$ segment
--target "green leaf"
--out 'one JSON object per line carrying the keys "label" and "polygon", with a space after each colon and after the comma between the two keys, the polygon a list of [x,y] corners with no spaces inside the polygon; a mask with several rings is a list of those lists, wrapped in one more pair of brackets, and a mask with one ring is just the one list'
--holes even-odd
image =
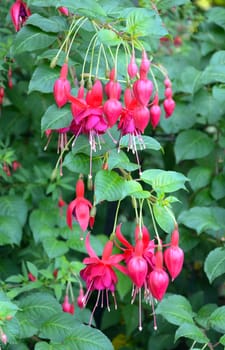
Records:
{"label": "green leaf", "polygon": [[211,193],[214,199],[215,198],[216,200],[223,199],[221,198],[225,197],[225,174],[219,174],[214,177],[212,181]]}
{"label": "green leaf", "polygon": [[36,350],[54,350],[53,345],[51,345],[45,342],[38,342],[37,344],[36,342],[35,349]]}
{"label": "green leaf", "polygon": [[209,253],[204,263],[204,270],[208,278],[210,283],[211,283],[219,276],[225,273],[225,248],[219,247]]}
{"label": "green leaf", "polygon": [[185,185],[183,184],[188,180],[183,174],[172,171],[168,171],[157,169],[153,169],[149,170],[145,170],[141,175],[141,179],[152,186],[153,190],[159,193],[165,193],[174,192],[180,189],[186,189]]}
{"label": "green leaf", "polygon": [[217,307],[217,305],[215,304],[207,304],[200,308],[200,309],[197,314],[195,318],[195,321],[202,327],[206,329],[208,328],[208,322],[209,318],[212,313]]}
{"label": "green leaf", "polygon": [[[37,242],[41,241],[44,237],[49,236],[51,237],[52,235],[53,230],[56,229],[55,227],[59,213],[59,209],[55,207],[55,209],[51,208],[51,210],[41,209],[34,210],[31,214],[29,220],[30,227],[32,231],[34,238],[35,242]],[[46,203],[46,205],[50,205],[50,203]]]}
{"label": "green leaf", "polygon": [[137,164],[133,163],[131,163],[127,155],[121,150],[118,152],[117,148],[109,151],[108,162],[108,169],[111,170],[115,168],[120,168],[124,169],[128,171],[133,171],[138,169],[139,168]]}
{"label": "green leaf", "polygon": [[224,335],[220,338],[219,342],[223,345],[225,346],[225,335]]}
{"label": "green leaf", "polygon": [[208,65],[204,71],[203,70],[202,74],[200,78],[200,81],[203,85],[210,84],[218,82],[225,83],[225,69],[224,65]]}
{"label": "green leaf", "polygon": [[174,149],[177,163],[179,163],[181,160],[190,159],[202,158],[206,156],[213,150],[214,146],[213,140],[204,133],[200,131],[196,130],[186,130],[188,131],[184,131],[179,134],[176,140]]}
{"label": "green leaf", "polygon": [[71,335],[65,339],[64,344],[68,350],[81,350],[79,349],[86,350],[113,350],[113,346],[109,340],[103,333],[96,329],[94,329],[89,326],[81,325],[77,325],[75,329]]}
{"label": "green leaf", "polygon": [[158,0],[157,3],[157,9],[164,10],[169,9],[173,7],[185,4],[190,2],[190,0]]}
{"label": "green leaf", "polygon": [[105,17],[106,15],[105,11],[104,10],[97,1],[93,0],[76,0],[76,2],[73,1],[75,0],[60,0],[59,2],[59,6],[64,6],[68,8],[72,13],[78,13],[87,17],[93,17],[94,19],[98,18],[103,19],[100,17]]}
{"label": "green leaf", "polygon": [[39,65],[34,71],[31,79],[29,84],[28,93],[30,93],[33,91],[38,91],[42,93],[53,93],[53,87],[55,82],[59,77],[59,70],[57,69],[52,69],[47,65]]}
{"label": "green leaf", "polygon": [[[159,142],[155,139],[149,136],[147,136],[143,135],[140,141],[140,137],[135,136],[133,139],[136,145],[136,149],[139,150],[147,149],[156,150],[156,151],[161,149],[161,146]],[[130,139],[129,135],[126,135],[122,137],[120,141],[120,146],[123,147],[128,147],[132,149],[132,148],[130,144]]]}
{"label": "green leaf", "polygon": [[[63,165],[64,166],[71,171],[77,173],[82,173],[88,175],[90,172],[90,156],[83,154],[74,154],[71,152],[66,155],[66,156],[64,160]],[[102,160],[98,157],[93,157],[92,160],[92,173],[95,173],[102,168]]]}
{"label": "green leaf", "polygon": [[131,279],[126,275],[119,271],[115,272],[117,273],[118,279],[117,290],[121,299],[122,301],[126,295],[130,290],[131,293],[132,284]]}
{"label": "green leaf", "polygon": [[37,29],[31,26],[24,26],[17,34],[14,41],[12,49],[13,50],[13,54],[16,55],[23,52],[33,52],[31,51],[42,49],[47,47],[51,45],[57,38],[55,35],[51,35],[41,32]]}
{"label": "green leaf", "polygon": [[205,167],[199,166],[195,166],[197,167],[193,167],[188,173],[188,177],[190,180],[190,184],[193,190],[195,191],[208,185],[210,182],[211,177],[212,173],[212,169]]}
{"label": "green leaf", "polygon": [[[16,317],[15,317],[9,321],[6,321],[2,327],[3,332],[7,335],[7,339],[9,344],[12,343],[17,343],[18,336],[20,335],[20,326],[18,321]],[[18,350],[20,349],[18,346]]]}
{"label": "green leaf", "polygon": [[175,325],[179,326],[183,324],[184,323],[193,324],[193,314],[192,310],[191,305],[188,300],[184,297],[179,295],[170,295],[172,296],[165,297],[158,305],[156,310],[156,314],[160,314],[161,315],[169,322]]}
{"label": "green leaf", "polygon": [[138,325],[139,327],[138,320],[138,311],[139,313],[138,307],[136,304],[130,305],[132,304],[126,304],[122,309],[122,313],[124,321],[125,321],[126,333],[127,336],[130,336],[134,330],[138,331]]}
{"label": "green leaf", "polygon": [[32,263],[28,261],[27,264],[28,271],[32,273],[34,277],[37,277],[38,275],[38,270],[36,266]]}
{"label": "green leaf", "polygon": [[220,26],[224,29],[225,29],[225,9],[224,9],[221,7],[216,7],[209,9],[209,11],[207,13],[208,22],[212,22]]}
{"label": "green leaf", "polygon": [[225,333],[225,306],[220,306],[222,307],[219,307],[213,312],[209,318],[209,323],[210,327],[217,331],[218,332]]}
{"label": "green leaf", "polygon": [[15,218],[19,221],[21,225],[25,224],[27,218],[27,214],[28,210],[26,202],[20,197],[16,196],[3,196],[1,197],[0,206],[0,215],[3,215]]}
{"label": "green leaf", "polygon": [[53,237],[48,237],[44,239],[42,241],[44,249],[49,258],[52,259],[57,257],[63,255],[68,252],[69,249],[66,242],[57,240]]}
{"label": "green leaf", "polygon": [[159,37],[161,37],[169,33],[163,25],[162,21],[159,15],[154,11],[142,8],[138,8],[132,9],[133,8],[129,9],[125,9],[124,13],[128,11],[130,12],[128,16],[127,17],[127,25],[126,30],[131,36],[136,37],[144,37],[149,35]]}
{"label": "green leaf", "polygon": [[11,244],[15,243],[15,244],[19,245],[22,237],[22,228],[20,222],[15,218],[11,216],[0,216],[0,245]]}
{"label": "green leaf", "polygon": [[219,231],[223,232],[225,228],[225,224],[224,220],[225,214],[225,209],[217,207],[195,207],[188,210],[182,212],[178,219],[179,222],[182,223],[188,227],[193,229],[199,234],[205,231],[209,232],[213,232],[218,234],[218,230]]}
{"label": "green leaf", "polygon": [[[182,130],[191,128],[196,122],[196,113],[192,104],[178,102],[177,101],[175,110],[173,114],[172,118],[161,118],[160,124],[165,132],[168,134],[175,133],[177,133]],[[187,119],[187,115],[188,113],[188,117]]]}
{"label": "green leaf", "polygon": [[58,32],[66,30],[66,22],[64,19],[64,18],[57,16],[47,18],[40,15],[36,13],[34,13],[27,19],[26,24],[27,26],[28,24],[39,28],[44,31],[48,33],[58,33]]}
{"label": "green leaf", "polygon": [[109,171],[101,170],[96,174],[94,187],[95,189],[96,204],[104,200],[113,201],[121,200],[127,196],[132,195],[137,192],[142,191],[141,185],[136,181],[132,180],[128,181],[124,179],[115,172],[113,171]]}
{"label": "green leaf", "polygon": [[43,338],[54,340],[56,342],[62,342],[66,339],[65,338],[73,334],[78,327],[79,327],[79,323],[72,316],[72,315],[65,313],[59,312],[51,315],[43,322],[42,323],[40,330],[40,337]]}
{"label": "green leaf", "polygon": [[9,316],[9,315],[13,317],[16,313],[18,309],[18,307],[16,305],[9,301],[2,301],[1,299],[0,304],[0,319],[3,320],[7,317],[5,316]]}
{"label": "green leaf", "polygon": [[27,296],[23,296],[20,300],[18,305],[20,309],[17,313],[17,317],[19,320],[20,324],[23,329],[24,335],[30,336],[33,335],[40,326],[53,315],[61,311],[61,306],[52,295],[45,293],[33,293]]}
{"label": "green leaf", "polygon": [[166,206],[162,205],[159,203],[155,203],[153,206],[153,210],[154,216],[158,224],[162,229],[164,231],[168,233],[170,233],[173,231],[174,227],[174,221],[173,217],[170,213],[170,209]]}
{"label": "green leaf", "polygon": [[49,106],[42,118],[41,123],[41,128],[43,133],[46,129],[50,129],[54,130],[62,128],[67,127],[69,126],[72,120],[72,117],[71,112],[69,106],[64,106],[63,108],[59,108],[55,105],[50,105],[52,106]]}
{"label": "green leaf", "polygon": [[193,324],[184,323],[178,328],[175,334],[175,341],[177,341],[180,337],[184,337],[190,339],[191,339],[199,343],[208,343],[209,341],[209,340],[200,328]]}
{"label": "green leaf", "polygon": [[98,37],[101,43],[105,45],[112,46],[117,45],[122,42],[121,41],[120,37],[113,31],[108,29],[100,29],[102,30],[98,31]]}

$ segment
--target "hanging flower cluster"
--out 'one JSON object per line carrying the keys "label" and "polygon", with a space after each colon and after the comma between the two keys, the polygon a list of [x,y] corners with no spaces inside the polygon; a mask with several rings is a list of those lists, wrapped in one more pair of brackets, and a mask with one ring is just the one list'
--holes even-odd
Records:
{"label": "hanging flower cluster", "polygon": [[[139,144],[144,144],[141,136],[150,123],[154,130],[160,122],[161,110],[159,99],[158,87],[151,69],[151,63],[147,56],[147,52],[143,49],[139,68],[136,62],[135,53],[131,55],[130,61],[127,67],[127,80],[121,83],[117,79],[117,67],[112,68],[108,74],[109,79],[107,83],[103,84],[101,79],[96,77],[88,80],[88,90],[85,86],[85,82],[82,76],[80,87],[76,96],[71,95],[71,85],[68,76],[69,67],[67,61],[62,65],[60,75],[54,84],[53,91],[55,102],[60,109],[69,102],[71,107],[71,123],[64,128],[55,130],[60,136],[58,150],[62,153],[65,149],[67,142],[67,133],[74,135],[74,139],[73,145],[81,133],[88,136],[90,147],[90,172],[89,177],[92,177],[91,161],[92,159],[92,152],[96,150],[97,145],[101,146],[101,136],[106,133],[110,133],[110,129],[116,125],[120,133],[120,137],[118,143],[122,136],[127,135],[129,136],[128,148],[132,150],[136,155],[137,161],[140,167],[136,143],[136,137]],[[171,82],[166,73],[164,72],[165,78],[164,82],[165,88],[165,98],[163,104],[166,119],[173,114],[175,107]],[[54,130],[47,130],[48,136]],[[153,77],[153,81],[149,78],[150,72]],[[123,96],[123,103],[120,97]]]}
{"label": "hanging flower cluster", "polygon": [[[138,224],[135,230],[135,245],[130,244],[121,232],[121,224],[116,229],[115,233],[106,244],[103,251],[102,258],[99,258],[90,245],[89,234],[86,237],[85,245],[89,256],[82,261],[86,266],[79,274],[86,284],[87,292],[79,295],[78,306],[85,307],[92,291],[97,291],[97,299],[91,317],[90,324],[94,313],[98,305],[104,306],[103,297],[105,292],[108,311],[110,311],[109,300],[109,292],[111,292],[114,300],[115,308],[117,308],[115,296],[115,291],[118,280],[115,269],[120,271],[128,276],[131,280],[133,284],[131,299],[131,304],[139,294],[139,330],[142,330],[142,321],[141,308],[142,298],[152,306],[154,318],[154,328],[157,329],[156,321],[154,311],[154,300],[161,301],[165,294],[169,284],[169,275],[173,281],[180,273],[182,269],[184,258],[183,250],[179,246],[179,232],[177,226],[172,233],[170,243],[163,252],[163,244],[159,241],[151,240],[148,229],[144,226],[141,229]],[[120,254],[112,254],[113,244],[113,240],[123,253]]]}

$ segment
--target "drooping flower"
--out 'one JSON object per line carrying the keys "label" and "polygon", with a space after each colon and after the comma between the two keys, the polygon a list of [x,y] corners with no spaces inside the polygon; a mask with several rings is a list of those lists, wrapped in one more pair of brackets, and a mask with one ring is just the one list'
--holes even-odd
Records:
{"label": "drooping flower", "polygon": [[59,7],[58,8],[59,12],[64,15],[67,16],[69,16],[69,11],[67,7],[61,6]]}
{"label": "drooping flower", "polygon": [[101,295],[101,307],[103,307],[103,303],[104,291],[106,296],[107,309],[110,311],[109,302],[109,296],[108,294],[110,291],[114,299],[115,305],[115,309],[117,306],[114,292],[118,281],[118,279],[114,269],[115,268],[124,273],[127,273],[126,269],[119,264],[124,258],[123,254],[112,254],[113,242],[110,240],[106,243],[102,254],[102,258],[99,258],[93,249],[90,244],[90,234],[87,234],[85,242],[86,249],[88,253],[89,257],[85,258],[83,262],[86,266],[80,273],[81,278],[85,281],[86,285],[87,291],[83,297],[79,302],[86,306],[89,298],[92,291],[96,290],[98,291],[97,298],[91,317],[90,322],[91,323],[94,313],[98,305]]}
{"label": "drooping flower", "polygon": [[31,12],[27,5],[24,1],[20,0],[16,0],[14,4],[11,6],[10,11],[11,18],[16,31],[19,31],[28,18],[31,14]]}
{"label": "drooping flower", "polygon": [[67,224],[71,230],[72,228],[73,217],[77,221],[83,231],[87,229],[89,223],[90,217],[90,210],[92,206],[91,202],[85,198],[84,197],[84,184],[83,179],[78,179],[76,186],[76,198],[71,202],[69,204],[67,208]]}
{"label": "drooping flower", "polygon": [[179,232],[177,228],[175,228],[171,236],[171,246],[164,251],[164,256],[165,264],[173,281],[180,273],[182,269],[184,260],[184,253],[182,249],[178,246],[179,244]]}
{"label": "drooping flower", "polygon": [[169,277],[165,270],[163,268],[163,254],[160,250],[156,252],[155,257],[155,267],[151,273],[150,274],[148,280],[148,286],[150,291],[154,298],[158,300],[159,301],[161,301],[164,296],[168,286],[169,282]]}

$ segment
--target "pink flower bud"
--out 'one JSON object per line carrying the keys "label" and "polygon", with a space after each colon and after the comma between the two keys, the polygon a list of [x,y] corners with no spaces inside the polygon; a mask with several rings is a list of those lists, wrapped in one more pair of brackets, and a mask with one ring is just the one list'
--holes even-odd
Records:
{"label": "pink flower bud", "polygon": [[164,108],[166,114],[165,117],[168,118],[173,114],[175,108],[175,104],[176,105],[174,100],[172,98],[168,98],[166,99],[165,99],[163,104]]}
{"label": "pink flower bud", "polygon": [[134,53],[131,57],[130,63],[129,63],[127,68],[128,74],[131,79],[135,78],[136,74],[137,76],[138,71],[138,67],[136,63],[135,57]]}
{"label": "pink flower bud", "polygon": [[144,106],[147,106],[148,103],[153,91],[153,84],[151,80],[145,79],[139,79],[135,81],[133,85],[133,89],[134,95],[140,104]]}
{"label": "pink flower bud", "polygon": [[129,275],[134,284],[139,288],[141,288],[143,285],[146,279],[148,270],[148,266],[146,260],[141,256],[133,256],[128,262],[127,266],[128,272]]}
{"label": "pink flower bud", "polygon": [[136,107],[133,112],[134,123],[136,128],[138,129],[143,133],[149,122],[150,118],[150,114],[148,108],[144,106],[138,106],[140,107]]}
{"label": "pink flower bud", "polygon": [[71,307],[71,303],[70,305],[68,295],[65,295],[64,300],[62,304],[62,310],[65,312],[70,313]]}
{"label": "pink flower bud", "polygon": [[103,109],[106,119],[108,123],[109,127],[112,127],[117,121],[121,114],[122,110],[122,106],[121,102],[114,98],[110,98],[110,99],[106,101],[103,107]]}

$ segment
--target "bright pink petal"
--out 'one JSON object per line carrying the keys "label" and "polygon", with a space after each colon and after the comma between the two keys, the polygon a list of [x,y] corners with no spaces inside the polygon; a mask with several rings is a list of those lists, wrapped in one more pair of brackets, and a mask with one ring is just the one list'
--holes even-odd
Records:
{"label": "bright pink petal", "polygon": [[98,258],[97,254],[95,252],[91,246],[90,241],[90,233],[88,233],[85,240],[85,246],[88,253],[90,257]]}
{"label": "bright pink petal", "polygon": [[83,231],[87,231],[86,230],[88,226],[90,216],[90,212],[89,207],[85,201],[82,200],[84,199],[80,197],[78,198],[77,199],[77,204],[75,209],[76,219],[80,226]]}
{"label": "bright pink petal", "polygon": [[67,208],[67,212],[66,217],[67,215],[66,219],[67,217],[67,225],[68,225],[70,229],[72,229],[73,213],[76,206],[77,200],[76,198],[74,201],[73,199],[72,203],[71,201]]}

